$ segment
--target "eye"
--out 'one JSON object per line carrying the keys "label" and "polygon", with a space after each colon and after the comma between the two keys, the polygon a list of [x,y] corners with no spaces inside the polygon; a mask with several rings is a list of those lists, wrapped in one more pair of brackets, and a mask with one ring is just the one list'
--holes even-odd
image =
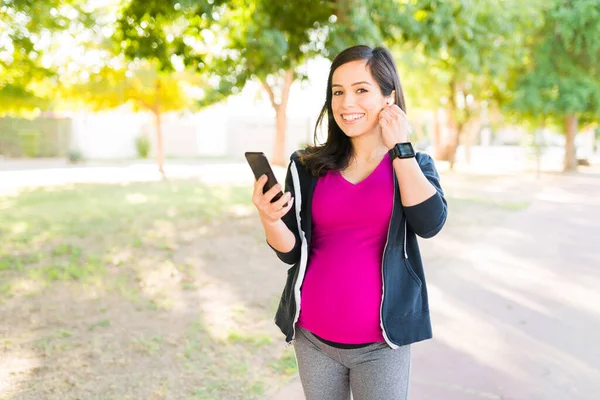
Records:
{"label": "eye", "polygon": [[342,91],[334,91],[333,94],[333,96],[338,96],[342,94]]}
{"label": "eye", "polygon": [[360,88],[356,91],[359,93],[365,93],[369,91],[363,88]]}

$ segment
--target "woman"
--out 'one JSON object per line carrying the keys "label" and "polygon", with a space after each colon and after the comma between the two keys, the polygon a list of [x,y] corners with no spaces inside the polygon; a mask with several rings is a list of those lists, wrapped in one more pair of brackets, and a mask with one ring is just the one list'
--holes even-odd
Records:
{"label": "woman", "polygon": [[354,400],[407,399],[410,373],[410,343],[432,338],[425,278],[416,236],[431,237],[440,231],[446,220],[447,206],[433,161],[428,155],[414,153],[408,139],[408,125],[403,94],[395,63],[389,51],[380,47],[355,46],[342,51],[333,61],[328,78],[326,100],[315,129],[315,143],[319,126],[327,118],[328,135],[325,144],[293,153],[287,173],[284,196],[276,202],[270,202],[282,187],[274,187],[263,195],[264,175],[255,183],[253,196],[268,242],[282,261],[291,265],[275,320],[289,343],[293,343],[306,399],[347,400],[352,392]]}

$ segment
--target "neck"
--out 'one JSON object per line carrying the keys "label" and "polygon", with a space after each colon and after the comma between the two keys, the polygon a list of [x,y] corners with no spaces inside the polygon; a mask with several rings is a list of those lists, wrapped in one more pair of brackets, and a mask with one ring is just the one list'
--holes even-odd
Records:
{"label": "neck", "polygon": [[388,151],[382,140],[381,133],[374,130],[375,131],[351,139],[353,151],[353,159],[358,162],[368,162],[381,159]]}

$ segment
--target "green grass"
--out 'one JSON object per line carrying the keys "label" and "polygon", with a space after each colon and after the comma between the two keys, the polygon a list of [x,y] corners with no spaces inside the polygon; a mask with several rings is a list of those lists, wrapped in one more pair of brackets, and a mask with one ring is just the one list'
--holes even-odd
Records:
{"label": "green grass", "polygon": [[297,373],[297,365],[295,356],[292,349],[290,349],[285,351],[283,355],[277,360],[271,363],[271,368],[276,372],[280,374],[288,376],[293,375]]}
{"label": "green grass", "polygon": [[239,397],[242,393],[245,398],[251,399],[260,398],[266,389],[263,379],[264,375],[272,371],[269,363],[275,360],[274,356],[267,358],[270,362],[266,362],[259,356],[262,351],[268,352],[267,346],[272,344],[272,338],[263,333],[239,332],[231,332],[226,338],[220,339],[211,338],[207,328],[202,321],[196,321],[190,325],[186,339],[183,355],[188,370],[200,369],[211,378],[195,389],[190,398],[195,399],[206,399],[229,398],[233,392]]}
{"label": "green grass", "polygon": [[264,394],[265,390],[265,388],[264,383],[259,381],[260,382],[255,382],[252,384],[251,384],[247,390],[249,392],[252,394],[256,395],[260,395]]}
{"label": "green grass", "polygon": [[132,341],[132,346],[138,351],[150,355],[154,355],[158,353],[161,349],[163,344],[163,337],[156,335],[148,338],[137,338]]}
{"label": "green grass", "polygon": [[110,320],[106,319],[104,319],[102,320],[92,324],[89,326],[89,330],[91,331],[102,328],[106,328],[111,326],[111,324]]}
{"label": "green grass", "polygon": [[262,347],[271,343],[272,341],[270,337],[266,335],[256,334],[250,334],[233,332],[228,335],[227,342],[234,344],[241,344],[250,346],[258,349]]}
{"label": "green grass", "polygon": [[45,356],[51,356],[57,353],[65,351],[70,349],[71,345],[69,342],[69,338],[73,337],[73,333],[69,330],[63,329],[57,329],[49,335],[36,340],[34,347]]}
{"label": "green grass", "polygon": [[[193,297],[195,291],[202,290],[196,279],[198,265],[175,257],[179,246],[193,246],[193,239],[179,237],[180,232],[197,232],[220,222],[239,219],[235,211],[242,207],[252,208],[250,187],[209,186],[189,180],[166,182],[137,183],[127,185],[113,184],[75,185],[26,191],[14,197],[0,197],[0,302],[45,302],[45,290],[54,285],[72,295],[74,300],[81,294],[89,295],[92,302],[98,301],[99,314],[91,315],[83,326],[66,324],[32,340],[31,345],[36,352],[48,356],[62,356],[74,348],[91,352],[104,348],[109,356],[111,349],[106,340],[122,340],[127,356],[155,359],[169,353],[194,377],[196,386],[185,395],[192,399],[236,398],[262,399],[273,379],[295,370],[295,361],[288,358],[277,359],[280,350],[269,335],[248,328],[244,323],[248,310],[244,304],[238,304],[232,312],[236,325],[227,337],[213,337],[200,313],[198,320],[190,324],[174,345],[165,332],[146,332],[131,339],[113,336],[120,333],[118,307],[114,300],[134,305],[135,310],[159,315],[171,312],[174,304],[170,288],[153,287],[150,294],[144,285],[147,269],[154,273],[156,266],[168,263],[180,279],[180,295]],[[214,249],[201,249],[199,253],[208,264],[219,256]],[[0,346],[0,352],[13,347],[8,337]],[[111,296],[108,303],[103,296]]]}
{"label": "green grass", "polygon": [[[43,283],[44,287],[56,281],[68,281],[89,284],[105,284],[132,300],[140,296],[135,287],[135,276],[129,271],[123,271],[120,279],[106,273],[110,263],[119,266],[138,261],[134,258],[111,262],[107,256],[129,249],[141,257],[152,251],[165,254],[166,258],[172,255],[178,227],[192,227],[228,217],[234,206],[250,206],[250,187],[209,186],[190,180],[177,181],[124,184],[79,184],[25,191],[14,197],[0,197],[0,238],[0,301],[15,294],[12,282],[16,279],[27,279]],[[157,308],[169,308],[169,304],[156,304]],[[193,276],[193,271],[185,270],[186,275]],[[193,290],[194,286],[190,283],[185,289]],[[171,226],[171,230],[165,230],[164,226]]]}

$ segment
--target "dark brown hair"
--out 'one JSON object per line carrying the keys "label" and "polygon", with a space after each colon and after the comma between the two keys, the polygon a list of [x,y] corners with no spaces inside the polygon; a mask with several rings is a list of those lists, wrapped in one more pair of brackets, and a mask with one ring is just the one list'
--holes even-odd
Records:
{"label": "dark brown hair", "polygon": [[[371,48],[362,44],[345,49],[335,57],[330,68],[327,85],[326,100],[317,120],[314,133],[314,144],[301,153],[301,161],[313,176],[321,176],[328,170],[340,170],[347,167],[353,154],[353,150],[350,138],[346,136],[335,121],[332,109],[332,77],[335,70],[342,65],[356,60],[367,60],[367,66],[384,96],[389,96],[395,89],[395,103],[406,113],[404,97],[395,62],[389,50],[382,47]],[[327,115],[328,130],[327,141],[322,145],[317,145],[319,128],[322,124]]]}

